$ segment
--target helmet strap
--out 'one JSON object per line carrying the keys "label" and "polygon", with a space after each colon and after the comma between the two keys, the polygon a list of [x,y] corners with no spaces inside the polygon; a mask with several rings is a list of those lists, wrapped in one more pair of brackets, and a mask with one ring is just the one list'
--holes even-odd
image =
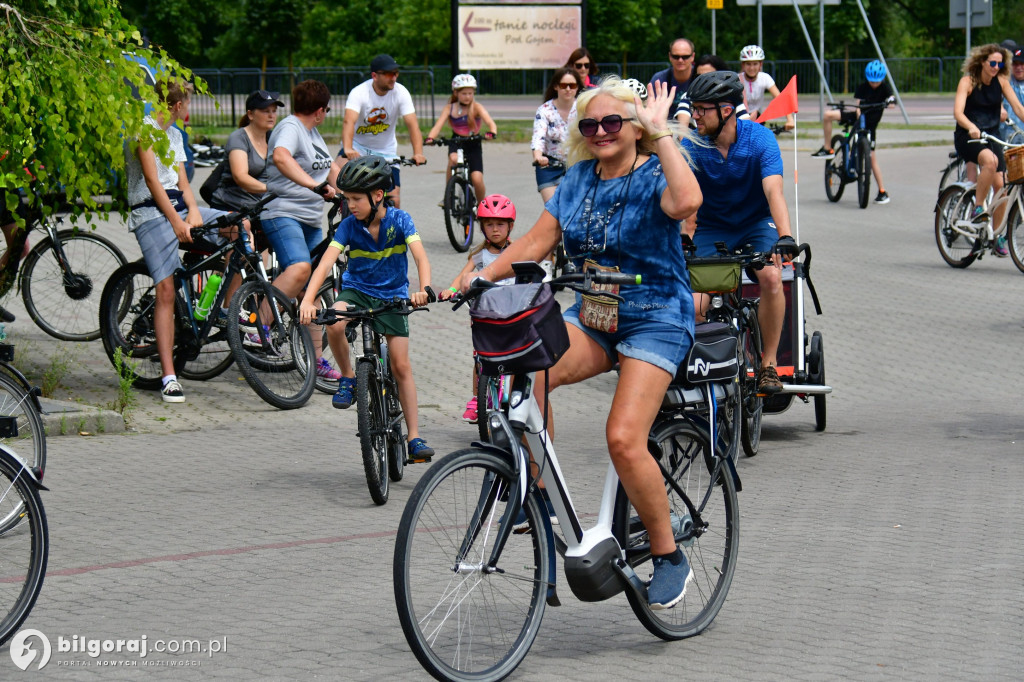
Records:
{"label": "helmet strap", "polygon": [[734,108],[728,115],[723,117],[721,106],[721,101],[715,104],[719,120],[719,126],[716,132],[712,135],[708,136],[712,142],[717,141],[717,139],[723,130],[728,121],[735,113],[736,109],[736,105],[730,105]]}
{"label": "helmet strap", "polygon": [[382,205],[387,206],[388,204],[387,192],[379,203],[374,201],[372,192],[367,192],[366,194],[370,207],[370,211],[366,219],[359,222],[368,230],[377,216],[378,210]]}

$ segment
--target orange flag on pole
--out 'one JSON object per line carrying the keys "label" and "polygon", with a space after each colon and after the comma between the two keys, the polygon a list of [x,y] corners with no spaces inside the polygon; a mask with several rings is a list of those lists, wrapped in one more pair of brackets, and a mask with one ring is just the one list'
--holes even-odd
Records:
{"label": "orange flag on pole", "polygon": [[763,123],[768,120],[784,117],[794,113],[798,112],[798,103],[796,77],[795,74],[790,80],[786,87],[780,92],[779,96],[774,98],[756,121],[758,123]]}

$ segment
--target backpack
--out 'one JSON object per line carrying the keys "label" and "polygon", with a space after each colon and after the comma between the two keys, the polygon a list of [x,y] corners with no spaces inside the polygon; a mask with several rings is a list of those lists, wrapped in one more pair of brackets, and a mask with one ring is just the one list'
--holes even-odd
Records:
{"label": "backpack", "polygon": [[208,205],[213,206],[213,193],[220,187],[221,183],[222,177],[227,167],[228,160],[226,157],[216,165],[211,173],[201,186],[199,192],[202,198]]}

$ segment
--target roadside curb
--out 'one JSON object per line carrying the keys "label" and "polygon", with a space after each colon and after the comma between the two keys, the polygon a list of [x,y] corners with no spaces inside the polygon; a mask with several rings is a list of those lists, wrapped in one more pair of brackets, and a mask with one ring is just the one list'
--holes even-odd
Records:
{"label": "roadside curb", "polygon": [[126,432],[124,417],[115,411],[76,402],[40,398],[41,416],[47,437],[70,435],[94,435]]}

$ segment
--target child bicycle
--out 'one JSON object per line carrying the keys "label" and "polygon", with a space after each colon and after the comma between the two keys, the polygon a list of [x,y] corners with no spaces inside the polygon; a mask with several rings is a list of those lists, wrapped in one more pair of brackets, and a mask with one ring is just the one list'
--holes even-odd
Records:
{"label": "child bicycle", "polygon": [[859,109],[860,113],[855,124],[841,120],[844,130],[843,134],[834,135],[831,141],[831,147],[835,152],[835,156],[825,162],[825,188],[828,199],[832,202],[839,202],[846,184],[856,181],[860,208],[866,208],[870,198],[871,166],[871,152],[875,145],[871,132],[866,123],[865,111],[887,107],[889,101],[870,104],[851,105],[841,101],[828,105],[841,111]]}
{"label": "child bicycle", "polygon": [[[697,582],[672,610],[651,610],[645,581],[636,574],[653,566],[648,535],[620,484],[613,465],[609,464],[596,526],[584,531],[546,430],[545,419],[534,396],[535,376],[532,371],[512,371],[507,392],[486,417],[489,439],[453,453],[435,463],[420,480],[406,505],[397,535],[393,567],[396,605],[407,641],[425,670],[441,680],[499,680],[511,673],[524,658],[538,634],[546,603],[557,607],[555,552],[563,553],[566,578],[574,594],[583,601],[605,600],[624,590],[635,615],[648,630],[662,639],[674,640],[699,634],[712,622],[725,600],[736,566],[738,543],[737,479],[726,452],[709,446],[709,437],[680,414],[665,413],[650,434],[649,447],[663,474],[671,506],[670,517],[676,541],[691,562]],[[585,273],[566,274],[551,283],[590,293],[594,284],[634,284],[637,277],[620,273]],[[546,501],[536,483],[543,477],[561,535],[555,536]],[[532,531],[513,534],[514,520],[522,515]],[[534,478],[524,441],[542,473]],[[531,263],[529,278],[537,282],[539,267]],[[478,296],[482,289],[466,291],[466,299]],[[523,264],[516,264],[517,275],[523,278]]]}
{"label": "child bicycle", "polygon": [[[392,373],[386,337],[374,328],[376,318],[385,313],[408,315],[427,308],[415,308],[409,298],[394,300],[378,308],[370,309],[350,308],[346,310],[327,308],[320,311],[312,322],[318,325],[331,325],[344,318],[355,322],[349,329],[360,325],[362,338],[362,355],[356,359],[356,402],[358,413],[358,431],[366,479],[372,499],[378,505],[386,504],[389,494],[389,480],[397,482],[403,478],[405,464],[429,462],[431,458],[413,459],[407,456],[407,444],[402,425],[404,416],[399,400],[398,384]],[[426,288],[430,303],[436,300],[433,290]]]}
{"label": "child bicycle", "polygon": [[[191,229],[194,238],[232,226],[238,227],[238,237],[219,246],[204,240],[185,247],[184,267],[175,272],[175,332],[174,371],[186,379],[207,380],[220,375],[235,361],[248,383],[262,399],[281,410],[302,407],[312,394],[315,377],[313,342],[308,329],[296,322],[293,302],[269,283],[261,258],[249,245],[248,237],[240,227],[244,219],[256,216],[276,196],[269,192],[250,208],[220,218],[205,226]],[[122,367],[140,389],[159,389],[162,372],[157,351],[154,318],[156,299],[155,285],[143,260],[118,268],[107,283],[101,296],[100,318],[104,347],[112,363],[117,364],[115,356],[120,350]],[[220,313],[227,296],[227,285],[237,273],[248,280],[233,294],[226,318]],[[215,293],[209,301],[202,300],[207,289]]]}
{"label": "child bicycle", "polygon": [[[11,364],[14,358],[14,345],[0,341],[0,443],[18,453],[41,479],[46,464],[46,436],[39,403],[40,389],[31,385],[23,374]],[[0,306],[0,322],[9,323],[15,320],[14,315]],[[6,422],[7,417],[14,421]]]}
{"label": "child bicycle", "polygon": [[[459,252],[466,252],[470,247],[474,234],[474,224],[476,217],[477,198],[470,177],[469,165],[465,158],[464,151],[460,145],[456,149],[457,160],[446,185],[443,201],[444,216],[447,233],[453,248]],[[493,135],[482,136],[477,134],[467,136],[437,137],[430,143],[439,146],[462,143],[487,139],[492,139]]]}

